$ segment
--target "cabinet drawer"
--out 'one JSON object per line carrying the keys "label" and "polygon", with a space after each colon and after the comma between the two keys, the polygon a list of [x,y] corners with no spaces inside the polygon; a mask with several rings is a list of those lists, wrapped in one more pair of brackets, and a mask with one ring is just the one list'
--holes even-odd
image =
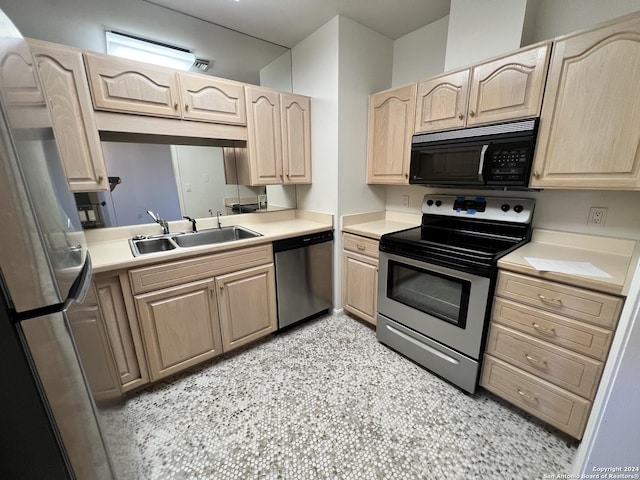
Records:
{"label": "cabinet drawer", "polygon": [[570,435],[578,439],[582,437],[591,407],[591,402],[508,364],[489,355],[485,355],[482,377],[480,382],[481,386]]}
{"label": "cabinet drawer", "polygon": [[536,339],[499,325],[492,323],[487,345],[487,353],[503,360],[519,368],[542,378],[574,393],[593,400],[603,368],[603,363]]}
{"label": "cabinet drawer", "polygon": [[623,305],[623,299],[618,297],[522,275],[505,271],[500,271],[496,288],[497,295],[543,309],[612,329],[616,324]]}
{"label": "cabinet drawer", "polygon": [[347,233],[343,233],[343,249],[353,251],[363,255],[369,256],[374,258],[378,258],[378,253],[379,241]]}
{"label": "cabinet drawer", "polygon": [[133,292],[138,294],[212,277],[223,274],[273,262],[272,244],[266,244],[254,247],[238,249],[215,254],[135,269],[129,271]]}
{"label": "cabinet drawer", "polygon": [[495,297],[492,314],[492,321],[537,338],[604,361],[607,356],[613,335],[611,331],[582,322],[524,305],[519,304],[499,297]]}

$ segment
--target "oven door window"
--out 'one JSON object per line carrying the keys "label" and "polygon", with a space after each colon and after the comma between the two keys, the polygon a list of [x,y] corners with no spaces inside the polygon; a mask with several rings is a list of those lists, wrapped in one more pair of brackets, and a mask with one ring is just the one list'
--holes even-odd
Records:
{"label": "oven door window", "polygon": [[466,321],[471,285],[469,281],[439,273],[418,268],[413,266],[390,261],[388,267],[387,297],[391,299],[452,324],[462,329],[466,328]]}

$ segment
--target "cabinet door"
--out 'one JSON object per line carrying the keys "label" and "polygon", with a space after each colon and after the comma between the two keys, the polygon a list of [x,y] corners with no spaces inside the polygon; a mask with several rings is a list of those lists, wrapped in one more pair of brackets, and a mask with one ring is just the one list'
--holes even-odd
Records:
{"label": "cabinet door", "polygon": [[185,73],[178,73],[182,102],[182,119],[241,125],[246,125],[246,110],[243,84],[217,79],[210,76]]}
{"label": "cabinet door", "polygon": [[411,141],[415,121],[416,83],[406,86],[370,95],[369,106],[368,147],[367,170],[367,183],[392,184],[408,184],[409,163],[411,152]]}
{"label": "cabinet door", "polygon": [[104,323],[106,332],[113,354],[117,372],[123,392],[127,391],[148,383],[149,379],[139,327],[128,279],[126,273],[122,273],[105,277],[96,277],[95,282],[100,310]]}
{"label": "cabinet door", "polygon": [[466,121],[467,126],[505,121],[537,116],[539,116],[549,60],[550,44],[546,43],[537,47],[524,50],[474,67],[471,74],[468,113]]}
{"label": "cabinet door", "polygon": [[135,297],[149,363],[151,379],[156,380],[178,372],[220,354],[222,350],[215,293],[213,280],[203,280],[141,295]]}
{"label": "cabinet door", "polygon": [[95,400],[104,400],[120,396],[120,380],[116,371],[110,346],[97,305],[86,306],[74,304],[67,312],[69,322],[84,372]]}
{"label": "cabinet door", "polygon": [[560,38],[554,45],[542,112],[531,187],[555,188],[640,189],[640,96],[638,92],[640,69],[640,18],[636,16],[628,20],[583,33]]}
{"label": "cabinet door", "polygon": [[285,93],[280,93],[282,129],[283,163],[284,183],[311,184],[311,138],[310,115],[310,97]]}
{"label": "cabinet door", "polygon": [[111,111],[177,118],[181,116],[179,105],[180,98],[176,73],[171,69],[140,62],[132,61],[111,56],[93,53],[84,53],[95,109]]}
{"label": "cabinet door", "polygon": [[277,326],[276,300],[275,293],[275,277],[273,264],[269,264],[244,270],[215,278],[218,295],[223,347],[225,352],[251,342],[276,330]]}
{"label": "cabinet door", "polygon": [[345,310],[365,320],[374,325],[376,324],[377,302],[378,270],[378,264],[377,260],[348,252],[345,252],[343,259],[343,303]]}
{"label": "cabinet door", "polygon": [[465,126],[470,73],[467,69],[462,71],[451,73],[422,81],[418,84],[415,129],[415,133],[460,128]]}
{"label": "cabinet door", "polygon": [[282,135],[279,92],[248,86],[245,89],[247,108],[247,129],[248,139],[247,144],[251,168],[251,185],[258,185],[279,184],[283,183],[282,160]]}
{"label": "cabinet door", "polygon": [[73,192],[108,190],[108,181],[104,159],[97,128],[94,118],[94,113],[81,51],[71,48],[30,39],[29,43],[37,63],[51,110],[54,133],[70,188]]}

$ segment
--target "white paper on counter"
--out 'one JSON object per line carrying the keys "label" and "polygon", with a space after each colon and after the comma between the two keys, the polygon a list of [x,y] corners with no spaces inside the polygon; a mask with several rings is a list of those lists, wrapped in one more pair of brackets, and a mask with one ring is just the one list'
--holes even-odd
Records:
{"label": "white paper on counter", "polygon": [[539,271],[545,271],[576,275],[588,276],[606,278],[613,278],[612,276],[589,262],[581,262],[557,260],[531,257],[523,257],[532,267]]}

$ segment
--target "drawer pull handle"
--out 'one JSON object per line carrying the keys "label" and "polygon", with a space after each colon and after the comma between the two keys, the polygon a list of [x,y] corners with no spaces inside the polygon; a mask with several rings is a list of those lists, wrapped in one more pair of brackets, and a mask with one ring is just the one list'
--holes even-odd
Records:
{"label": "drawer pull handle", "polygon": [[556,335],[556,333],[555,329],[551,328],[544,327],[534,322],[532,324],[533,328],[541,332],[542,333],[550,335]]}
{"label": "drawer pull handle", "polygon": [[526,399],[536,403],[538,402],[538,398],[537,396],[533,396],[526,393],[519,389],[517,391],[519,395]]}
{"label": "drawer pull handle", "polygon": [[525,358],[531,362],[532,363],[545,368],[547,367],[547,361],[532,356],[528,354],[525,354]]}
{"label": "drawer pull handle", "polygon": [[546,303],[552,304],[557,306],[561,306],[563,304],[562,303],[561,299],[548,298],[541,294],[537,294],[538,298],[542,301]]}
{"label": "drawer pull handle", "polygon": [[366,246],[365,246],[358,244],[356,246],[358,250],[362,251],[366,250]]}

